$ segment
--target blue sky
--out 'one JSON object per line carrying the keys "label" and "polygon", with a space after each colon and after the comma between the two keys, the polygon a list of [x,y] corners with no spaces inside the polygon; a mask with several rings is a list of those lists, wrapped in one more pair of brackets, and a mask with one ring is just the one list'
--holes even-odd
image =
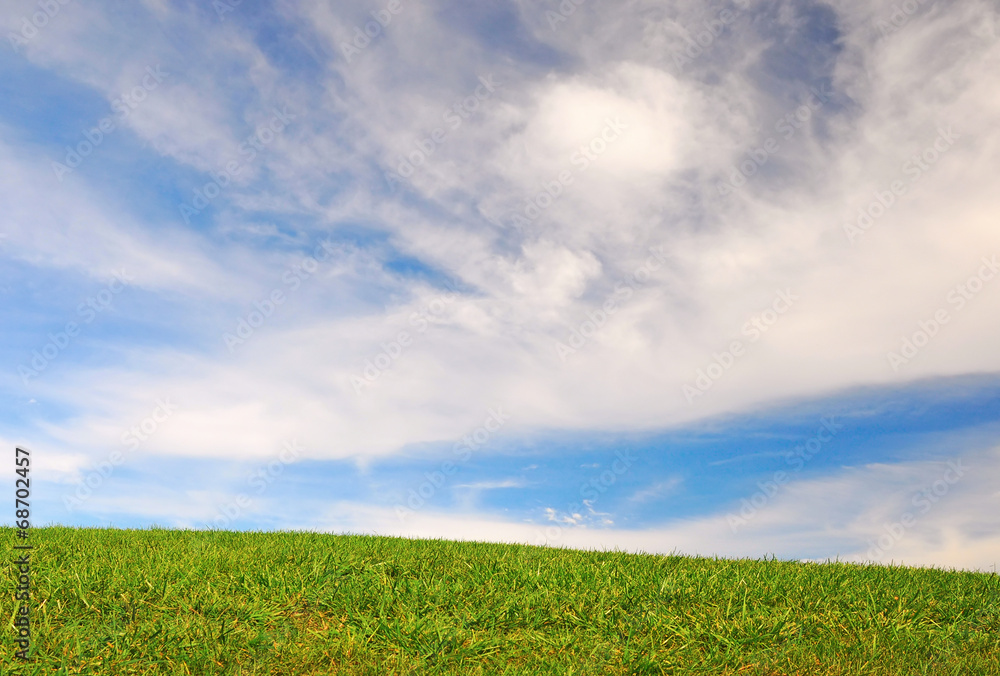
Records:
{"label": "blue sky", "polygon": [[985,0],[919,4],[907,15],[888,1],[569,2],[189,2],[158,0],[41,5],[17,0],[4,6],[0,122],[0,301],[3,312],[0,442],[32,449],[35,524],[322,530],[712,555],[875,561],[991,569],[997,560],[1000,409],[998,171],[997,8]]}

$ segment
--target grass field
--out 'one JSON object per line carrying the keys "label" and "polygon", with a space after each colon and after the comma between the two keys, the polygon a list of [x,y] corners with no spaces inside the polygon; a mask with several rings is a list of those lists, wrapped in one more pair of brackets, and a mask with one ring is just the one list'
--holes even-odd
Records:
{"label": "grass field", "polygon": [[32,529],[33,660],[26,664],[14,658],[14,529],[0,528],[7,555],[2,575],[5,631],[0,644],[0,671],[4,674],[295,674],[957,674],[1000,674],[1000,575],[934,570],[586,552],[521,546],[302,533],[260,533],[48,528]]}

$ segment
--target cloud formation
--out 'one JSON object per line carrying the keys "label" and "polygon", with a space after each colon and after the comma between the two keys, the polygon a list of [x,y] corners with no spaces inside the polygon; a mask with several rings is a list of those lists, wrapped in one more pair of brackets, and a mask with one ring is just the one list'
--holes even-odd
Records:
{"label": "cloud formation", "polygon": [[[10,343],[4,393],[24,411],[11,431],[53,459],[52,481],[77,475],[82,462],[99,459],[166,396],[178,403],[177,413],[141,446],[144,457],[234,461],[267,457],[289,438],[302,438],[309,461],[370,463],[462,438],[499,405],[511,415],[502,434],[527,436],[539,431],[655,431],[860,386],[906,387],[918,381],[1000,371],[997,264],[998,80],[997,7],[984,0],[921,4],[911,13],[886,2],[691,2],[553,3],[525,0],[472,7],[454,3],[282,2],[263,8],[235,4],[221,12],[192,3],[146,0],[125,14],[106,4],[69,3],[31,32],[33,2],[17,2],[0,20],[12,48],[1,63],[22,84],[17,101],[43,114],[0,117],[1,240],[10,317],[24,328]],[[42,373],[26,382],[17,372],[122,268],[135,283]],[[632,495],[635,503],[652,501],[675,486],[665,475]],[[381,507],[357,507],[369,524],[382,524]],[[70,173],[52,168],[90,147]],[[941,533],[911,552],[935,552]],[[709,541],[680,538],[701,552]],[[966,540],[948,550],[979,551]]]}

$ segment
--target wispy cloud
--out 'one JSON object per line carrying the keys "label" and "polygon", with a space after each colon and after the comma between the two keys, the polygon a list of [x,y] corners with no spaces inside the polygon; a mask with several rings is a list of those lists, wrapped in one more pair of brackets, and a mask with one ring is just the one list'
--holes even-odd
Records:
{"label": "wispy cloud", "polygon": [[628,498],[629,502],[636,503],[643,503],[657,500],[671,494],[679,488],[684,481],[680,478],[676,477],[668,480],[659,482],[634,493]]}

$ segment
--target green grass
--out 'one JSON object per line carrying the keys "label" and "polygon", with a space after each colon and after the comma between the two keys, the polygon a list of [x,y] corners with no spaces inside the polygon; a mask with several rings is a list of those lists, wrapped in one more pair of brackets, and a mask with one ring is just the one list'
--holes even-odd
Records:
{"label": "green grass", "polygon": [[4,631],[0,641],[0,674],[283,674],[893,674],[1000,674],[1000,576],[929,569],[635,555],[504,545],[312,534],[52,528],[33,529],[33,662],[16,661],[13,642],[14,530],[0,527],[6,555],[2,570]]}

